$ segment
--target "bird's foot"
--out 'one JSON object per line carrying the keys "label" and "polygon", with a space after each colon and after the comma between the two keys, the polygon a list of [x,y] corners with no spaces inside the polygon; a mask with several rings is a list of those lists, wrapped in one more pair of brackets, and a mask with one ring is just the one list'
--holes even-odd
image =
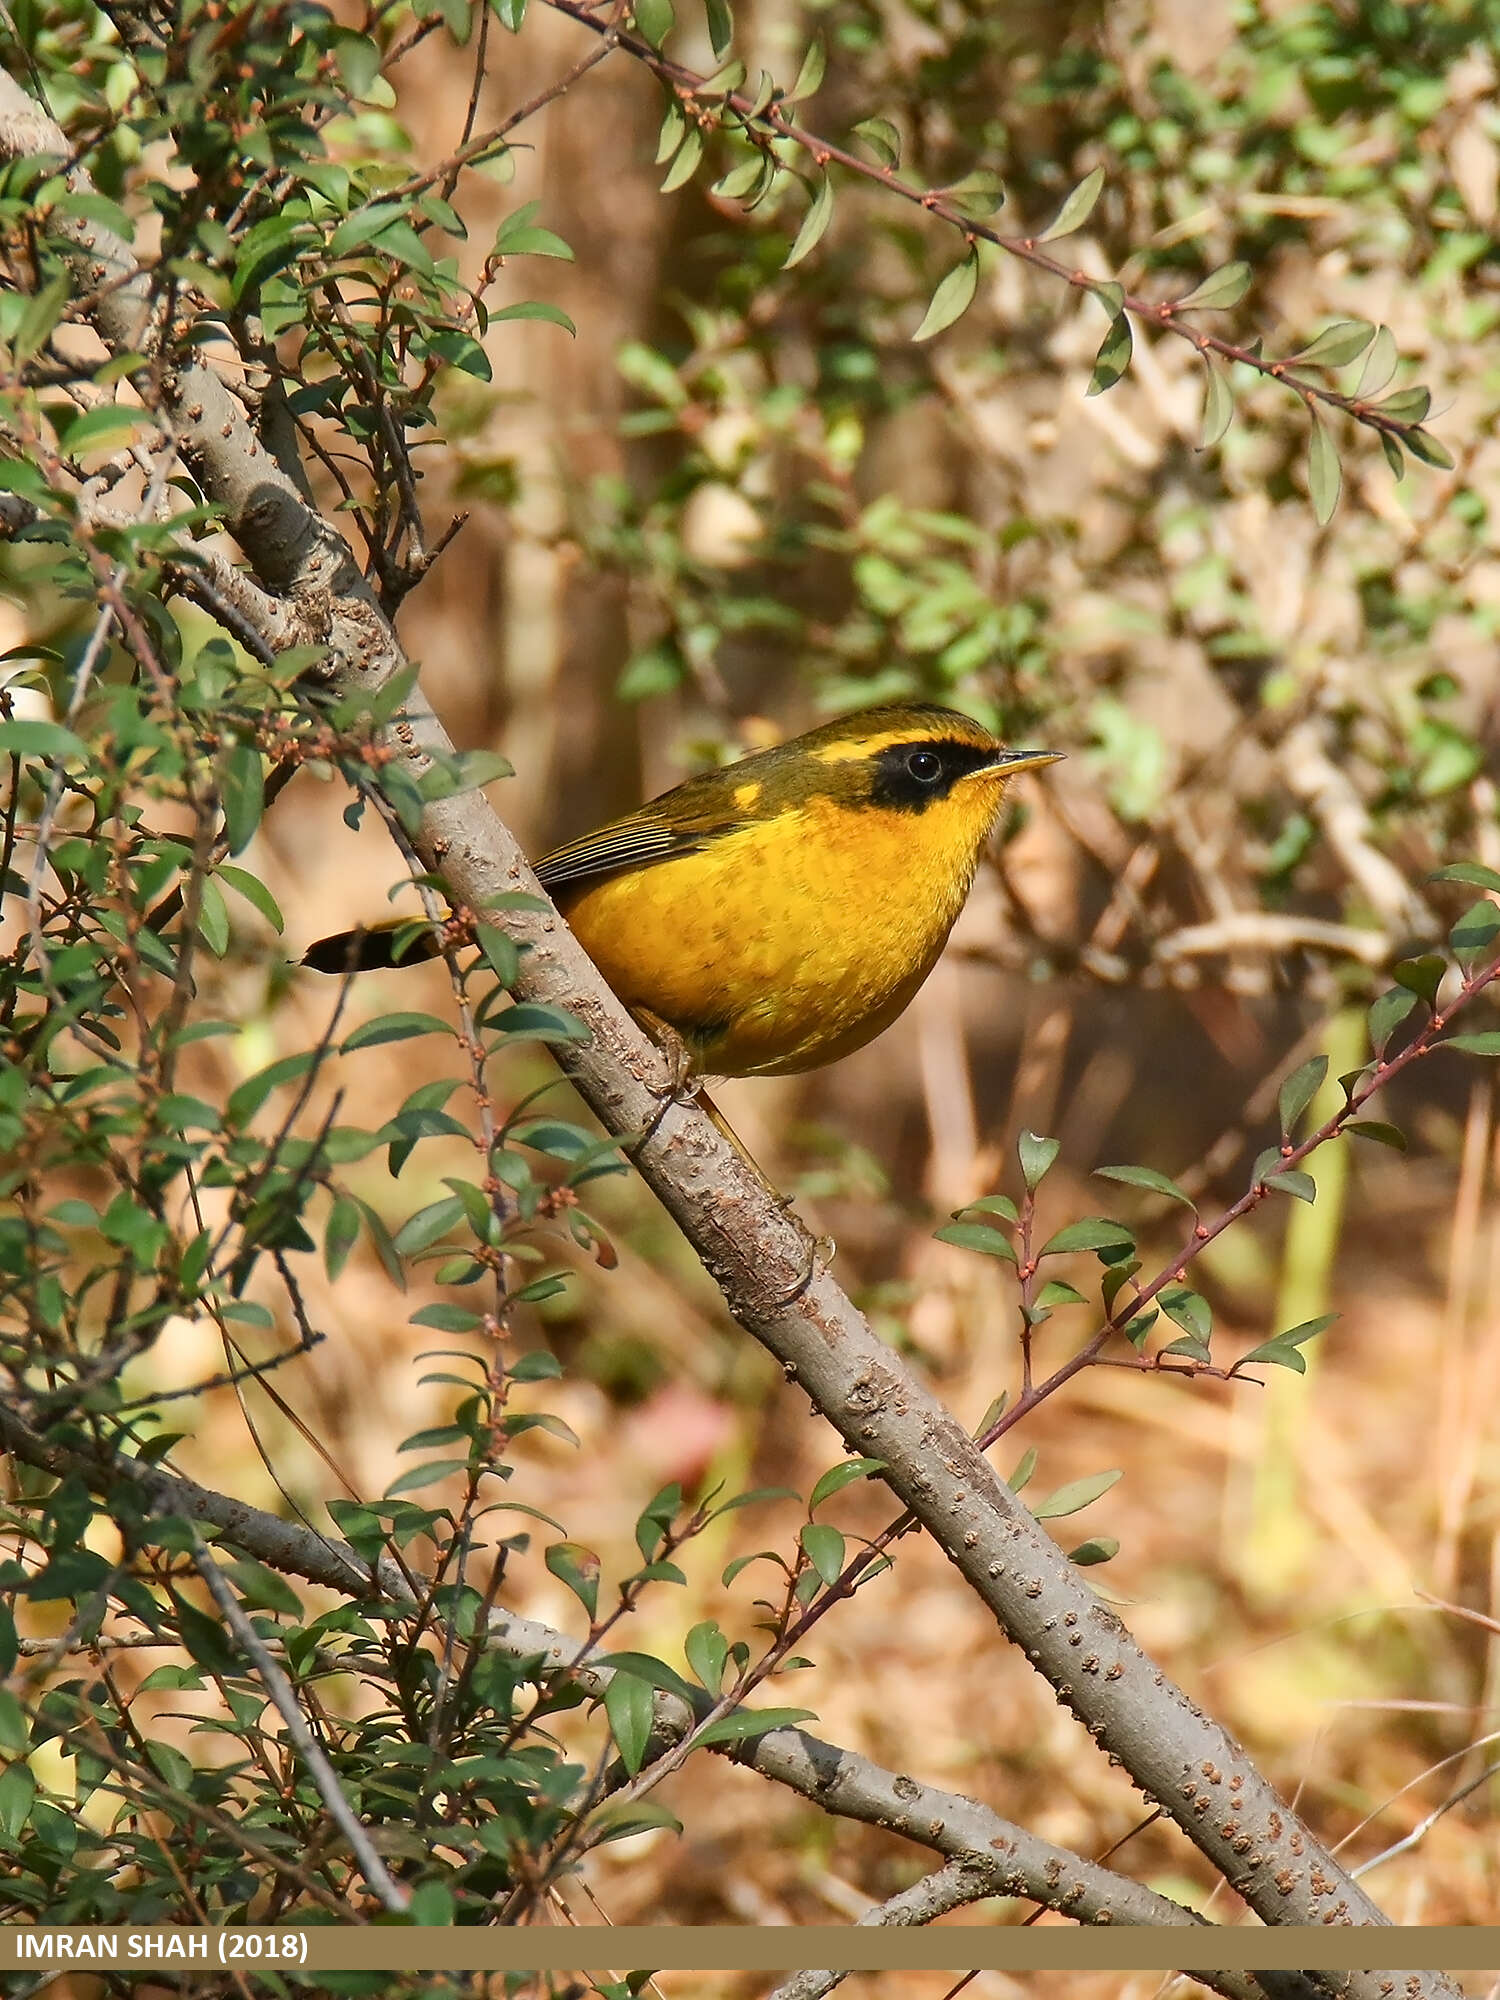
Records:
{"label": "bird's foot", "polygon": [[635,1144],[637,1148],[646,1146],[655,1136],[667,1114],[674,1106],[693,1103],[702,1095],[706,1080],[695,1073],[693,1052],[679,1032],[669,1023],[645,1009],[636,1009],[636,1019],[668,1062],[668,1076],[664,1085],[648,1084],[647,1088],[656,1102],[656,1111]]}

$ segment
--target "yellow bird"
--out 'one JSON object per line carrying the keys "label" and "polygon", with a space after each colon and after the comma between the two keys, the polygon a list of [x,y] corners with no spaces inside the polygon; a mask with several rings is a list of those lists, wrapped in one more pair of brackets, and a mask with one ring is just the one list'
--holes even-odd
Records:
{"label": "yellow bird", "polygon": [[[544,857],[535,872],[610,986],[649,1030],[664,1024],[681,1041],[694,1074],[718,1077],[789,1074],[821,1066],[865,1045],[898,1017],[930,973],[965,902],[1009,780],[1018,771],[1057,762],[1059,752],[1008,749],[971,718],[936,705],[904,702],[851,714],[726,768],[706,773]],[[405,921],[316,943],[302,962],[332,973],[390,963],[392,938]],[[419,935],[401,962],[434,955],[437,940]]]}

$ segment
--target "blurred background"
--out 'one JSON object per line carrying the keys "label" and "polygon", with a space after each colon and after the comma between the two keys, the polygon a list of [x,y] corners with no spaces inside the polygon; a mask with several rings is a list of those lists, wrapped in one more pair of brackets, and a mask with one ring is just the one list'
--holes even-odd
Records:
{"label": "blurred background", "polygon": [[[1164,1260],[1183,1238],[1172,1211],[1090,1173],[1137,1161],[1184,1180],[1211,1219],[1273,1134],[1276,1080],[1319,1049],[1337,1075],[1365,1060],[1363,1013],[1398,956],[1440,936],[1469,899],[1426,878],[1460,856],[1500,865],[1496,804],[1500,314],[1497,4],[962,5],[960,0],[739,0],[735,53],[789,83],[814,33],[830,60],[804,121],[836,141],[874,115],[900,132],[904,174],[928,186],[997,174],[1004,230],[1038,230],[1095,165],[1106,192],[1066,258],[1154,299],[1179,296],[1232,258],[1255,273],[1244,303],[1203,323],[1283,355],[1350,318],[1389,327],[1399,357],[1389,392],[1424,383],[1456,470],[1391,472],[1372,433],[1335,421],[1345,490],[1327,528],[1307,498],[1308,413],[1295,394],[1238,366],[1233,426],[1203,451],[1204,366],[1188,341],[1143,335],[1117,388],[1086,394],[1106,318],[1095,301],[986,249],[974,308],[929,344],[910,339],[959,242],[916,208],[846,176],[819,249],[780,273],[806,204],[798,193],[754,211],[709,190],[729,155],[662,195],[660,86],[617,53],[517,130],[512,179],[463,183],[476,272],[499,221],[527,201],[575,260],[512,259],[502,283],[563,307],[577,326],[497,321],[484,338],[494,381],[447,384],[444,436],[419,454],[429,528],[470,517],[400,620],[431,697],[460,745],[501,747],[516,771],[489,794],[534,854],[704,767],[849,707],[906,693],[947,700],[1068,761],[1020,786],[947,958],[907,1016],[874,1046],[819,1076],[725,1087],[726,1115],[813,1226],[837,1240],[837,1275],[968,1424],[1018,1378],[1010,1270],[931,1240],[951,1209],[1017,1182],[1015,1136],[1028,1127],[1062,1140],[1042,1219],[1119,1213]],[[1485,1065],[1442,1055],[1377,1108],[1409,1135],[1406,1154],[1348,1141],[1315,1160],[1318,1204],[1273,1203],[1200,1260],[1223,1360],[1316,1313],[1340,1313],[1301,1377],[1232,1388],[1092,1370],[1025,1424],[1000,1468],[1035,1448],[1037,1492],[1112,1467],[1125,1476],[1070,1529],[1122,1544],[1096,1578],[1161,1665],[1232,1729],[1349,1863],[1411,1841],[1364,1879],[1398,1924],[1493,1922],[1500,1899],[1500,1507],[1500,1133]],[[565,1363],[546,1400],[580,1440],[523,1439],[510,1495],[560,1517],[613,1574],[633,1565],[633,1520],[663,1482],[810,1486],[839,1443],[733,1324],[649,1197],[625,1177],[596,1188],[618,1269],[573,1254],[567,1291],[517,1327]],[[1132,1833],[1145,1809],[930,1549],[904,1542],[897,1566],[819,1628],[813,1663],[773,1697],[817,1710],[821,1732],[1093,1854]],[[587,1884],[614,1922],[845,1922],[921,1873],[922,1857],[701,1758],[664,1790],[687,1827],[600,1849]],[[248,1071],[317,1035],[336,989],[280,963],[329,928],[380,917],[404,868],[376,823],[348,829],[342,786],[304,773],[276,806],[251,853],[289,917],[285,945],[246,926],[205,1001],[246,1021],[236,1057]],[[309,1273],[309,1310],[331,1338],[275,1382],[359,1490],[384,1490],[403,1435],[446,1414],[451,1391],[421,1386],[412,1309],[362,1249],[334,1288]],[[732,1555],[790,1544],[802,1509],[768,1502],[689,1549],[689,1588],[654,1592],[619,1642],[672,1657],[700,1617],[749,1633],[756,1571],[719,1586]],[[535,0],[518,36],[493,30],[481,129],[555,83],[594,39]],[[456,145],[473,59],[436,33],[400,64],[394,119],[423,163]],[[182,1467],[277,1506],[234,1398],[211,1395]],[[348,1056],[337,1079],[373,1126],[441,1059],[424,1041]],[[1226,1916],[1192,1849],[1151,1825],[1116,1865]],[[423,1151],[396,1189],[376,1159],[349,1181],[397,1221],[473,1161]],[[330,1490],[307,1440],[251,1389],[253,1421],[282,1482],[303,1497]],[[442,968],[362,979],[343,1019],[449,1004]],[[571,1629],[577,1614],[535,1549],[509,1567],[506,1601]],[[152,1356],[160,1380],[213,1372],[214,1332],[184,1326]],[[669,53],[706,73],[716,66],[697,10],[686,5]],[[858,1487],[830,1515],[853,1533],[882,1526],[888,1507]],[[497,1079],[510,1101],[548,1081],[540,1053]],[[1092,1324],[1075,1308],[1042,1332],[1046,1360]],[[744,1978],[675,1976],[666,1993],[751,1991]],[[984,1976],[975,1994],[1063,1987]]]}

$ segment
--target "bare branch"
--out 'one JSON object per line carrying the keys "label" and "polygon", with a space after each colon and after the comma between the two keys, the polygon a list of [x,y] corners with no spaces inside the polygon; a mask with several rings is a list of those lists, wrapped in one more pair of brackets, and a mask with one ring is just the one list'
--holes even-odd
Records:
{"label": "bare branch", "polygon": [[393,1880],[367,1832],[352,1809],[327,1758],[308,1727],[290,1681],[259,1638],[201,1538],[194,1535],[193,1560],[231,1632],[252,1661],[277,1710],[292,1743],[305,1764],[331,1817],[344,1835],[368,1886],[392,1914],[404,1914],[410,1901],[409,1892]]}

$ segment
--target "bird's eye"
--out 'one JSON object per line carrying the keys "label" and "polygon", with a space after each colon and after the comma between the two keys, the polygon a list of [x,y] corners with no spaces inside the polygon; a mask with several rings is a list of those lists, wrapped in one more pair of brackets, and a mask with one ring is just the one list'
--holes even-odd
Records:
{"label": "bird's eye", "polygon": [[907,771],[912,778],[923,784],[933,784],[941,777],[943,767],[941,757],[931,749],[912,749],[905,759]]}

